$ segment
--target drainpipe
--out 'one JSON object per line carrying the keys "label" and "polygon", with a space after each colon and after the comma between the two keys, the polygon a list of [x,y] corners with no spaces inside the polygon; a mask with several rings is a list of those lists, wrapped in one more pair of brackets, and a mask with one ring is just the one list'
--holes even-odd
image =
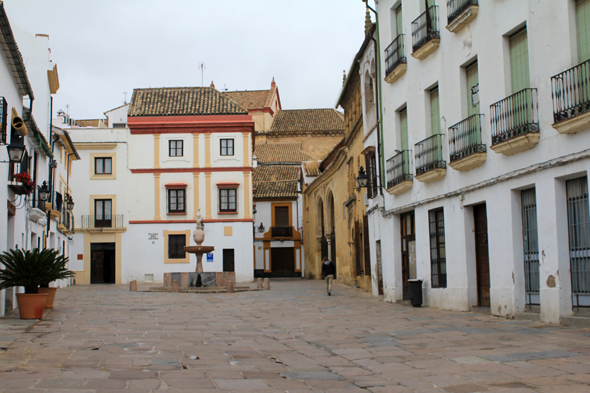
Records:
{"label": "drainpipe", "polygon": [[369,6],[368,0],[362,0],[366,5],[367,9],[371,10],[375,14],[376,24],[377,39],[371,38],[375,44],[376,52],[376,71],[378,84],[376,82],[377,94],[377,121],[378,125],[377,142],[378,146],[377,147],[379,158],[377,161],[379,164],[379,178],[380,182],[379,191],[380,195],[383,195],[382,190],[384,186],[383,180],[385,177],[383,172],[384,164],[384,158],[383,147],[381,143],[383,136],[383,127],[381,119],[383,118],[382,107],[382,93],[380,88],[380,84],[382,79],[381,74],[381,60],[379,26],[378,14],[376,10]]}

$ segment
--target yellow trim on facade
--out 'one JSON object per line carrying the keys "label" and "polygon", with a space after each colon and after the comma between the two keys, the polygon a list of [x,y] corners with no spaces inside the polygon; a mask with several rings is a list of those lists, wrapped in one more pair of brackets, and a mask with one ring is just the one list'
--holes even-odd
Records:
{"label": "yellow trim on facade", "polygon": [[243,152],[244,166],[247,167],[251,165],[250,163],[250,159],[249,150],[250,152],[249,145],[249,134],[243,134]]}
{"label": "yellow trim on facade", "polygon": [[271,224],[274,228],[276,226],[275,223],[275,207],[288,207],[289,221],[289,226],[292,227],[292,204],[291,202],[287,203],[281,202],[277,202],[275,203],[271,203]]}
{"label": "yellow trim on facade", "polygon": [[103,232],[97,233],[89,232],[85,232],[84,239],[84,271],[76,271],[76,284],[81,285],[87,285],[91,283],[91,243],[115,243],[115,284],[122,284],[122,237],[121,232]]}
{"label": "yellow trim on facade", "polygon": [[193,134],[193,168],[198,168],[199,166],[199,134]]}
{"label": "yellow trim on facade", "polygon": [[194,199],[194,211],[195,217],[197,213],[199,208],[199,190],[200,174],[198,173],[194,173],[193,176],[193,183],[194,193],[193,197]]}
{"label": "yellow trim on facade", "polygon": [[205,173],[206,185],[205,190],[206,188],[206,219],[211,219],[212,217],[212,207],[211,194],[213,191],[211,187],[211,173]]}
{"label": "yellow trim on facade", "polygon": [[224,236],[233,236],[233,227],[231,226],[224,226]]}
{"label": "yellow trim on facade", "polygon": [[251,172],[244,172],[244,193],[243,191],[244,197],[243,195],[244,201],[244,207],[245,211],[244,214],[244,218],[249,219],[247,218],[252,218],[252,209],[250,205],[251,189],[250,182],[250,178]]}
{"label": "yellow trim on facade", "polygon": [[163,231],[164,241],[164,253],[165,251],[164,260],[164,264],[185,263],[190,263],[190,253],[185,253],[185,259],[172,259],[168,258],[168,235],[180,235],[185,234],[186,237],[185,244],[188,245],[190,244],[190,229],[183,231],[171,231],[165,230]]}
{"label": "yellow trim on facade", "polygon": [[[116,180],[116,152],[111,153],[90,153],[90,180]],[[95,158],[111,158],[111,174],[95,174]]]}
{"label": "yellow trim on facade", "polygon": [[206,133],[204,137],[205,137],[205,167],[210,169],[211,165],[211,135],[210,133]]}
{"label": "yellow trim on facade", "polygon": [[154,210],[154,220],[161,220],[160,209],[160,174],[158,173],[154,173],[154,199],[155,203]]}
{"label": "yellow trim on facade", "polygon": [[160,134],[154,134],[154,168],[160,168]]}
{"label": "yellow trim on facade", "polygon": [[116,206],[116,199],[117,195],[115,194],[103,194],[101,195],[91,195],[89,196],[90,200],[90,213],[93,217],[94,216],[96,215],[95,210],[95,200],[99,199],[110,199],[111,201],[111,215],[115,215],[117,211]]}

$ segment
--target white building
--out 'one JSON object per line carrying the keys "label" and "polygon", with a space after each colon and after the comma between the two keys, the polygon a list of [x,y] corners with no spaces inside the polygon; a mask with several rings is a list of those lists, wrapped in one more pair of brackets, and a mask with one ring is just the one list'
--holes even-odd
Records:
{"label": "white building", "polygon": [[409,298],[409,279],[423,280],[424,304],[463,312],[474,307],[489,307],[492,315],[511,316],[526,312],[538,312],[542,321],[557,323],[575,314],[579,306],[590,306],[590,228],[587,178],[590,165],[589,99],[590,1],[515,0],[501,1],[453,0],[380,0],[376,6],[380,47],[377,69],[370,66],[375,57],[362,59],[361,77],[377,73],[380,108],[376,132],[371,132],[378,119],[365,109],[366,146],[374,146],[380,154],[381,182],[385,193],[367,201],[371,238],[371,260],[382,267],[385,301],[398,301]]}
{"label": "white building", "polygon": [[191,233],[195,228],[195,217],[199,208],[205,223],[205,245],[213,245],[215,250],[209,258],[203,257],[204,272],[234,272],[237,283],[253,280],[253,248],[252,157],[254,122],[246,110],[213,88],[192,88],[136,89],[129,105],[106,112],[108,128],[80,127],[71,129],[72,138],[87,164],[77,167],[74,177],[89,194],[88,200],[76,205],[76,252],[82,258],[76,263],[77,283],[109,282],[126,283],[132,280],[162,282],[164,272],[195,272],[196,257],[183,251],[183,246],[193,244]]}

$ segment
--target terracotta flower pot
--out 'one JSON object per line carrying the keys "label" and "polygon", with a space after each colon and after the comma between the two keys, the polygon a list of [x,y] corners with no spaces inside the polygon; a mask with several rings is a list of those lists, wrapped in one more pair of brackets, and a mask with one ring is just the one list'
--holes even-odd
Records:
{"label": "terracotta flower pot", "polygon": [[46,303],[46,299],[48,295],[46,294],[16,294],[17,298],[19,311],[21,319],[42,319],[44,310]]}
{"label": "terracotta flower pot", "polygon": [[53,308],[53,306],[57,289],[56,287],[41,287],[37,290],[39,294],[43,294],[45,293],[48,295],[46,300],[46,304],[45,307],[48,308]]}

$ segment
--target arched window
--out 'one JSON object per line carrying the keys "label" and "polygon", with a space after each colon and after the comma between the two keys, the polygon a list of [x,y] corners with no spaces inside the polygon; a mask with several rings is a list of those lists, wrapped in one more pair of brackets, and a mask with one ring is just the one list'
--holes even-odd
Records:
{"label": "arched window", "polygon": [[373,83],[373,79],[370,74],[368,70],[365,73],[364,82],[365,80],[365,98],[366,108],[371,108],[375,103],[374,90]]}

